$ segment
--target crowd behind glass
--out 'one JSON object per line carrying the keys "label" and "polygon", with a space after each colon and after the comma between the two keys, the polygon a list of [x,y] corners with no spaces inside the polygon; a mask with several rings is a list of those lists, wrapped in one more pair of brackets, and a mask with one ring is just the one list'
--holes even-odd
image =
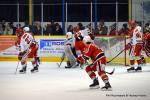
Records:
{"label": "crowd behind glass", "polygon": [[[5,20],[1,20],[0,23],[0,35],[3,36],[1,35],[11,36],[16,35],[16,28],[22,28],[26,26],[30,27],[30,31],[35,35],[39,36],[40,35],[47,35],[51,36],[56,35],[65,35],[65,33],[69,31],[73,31],[74,27],[76,27],[76,25],[68,25],[66,30],[64,32],[61,26],[61,23],[55,22],[53,20],[49,22],[48,21],[45,25],[41,25],[41,22],[35,22],[31,25],[29,25],[28,21],[25,21],[23,25],[19,23],[18,23],[14,25],[14,23],[12,22],[8,22]],[[118,36],[123,35],[129,35],[128,32],[129,29],[128,26],[127,22],[123,23],[121,27],[121,28],[116,31],[116,24],[115,22],[113,23],[109,26],[105,25],[105,23],[102,19],[97,25],[97,27],[95,28],[91,27],[91,23],[88,23],[90,24],[84,26],[83,24],[79,22],[77,25],[80,23],[80,24],[83,28],[82,29],[88,28],[94,32],[91,33],[94,33],[96,35],[102,35],[106,36],[105,35],[113,36],[120,35]],[[149,23],[146,23],[143,28],[143,30],[146,25],[149,25]],[[141,26],[143,24],[139,23],[137,23]]]}

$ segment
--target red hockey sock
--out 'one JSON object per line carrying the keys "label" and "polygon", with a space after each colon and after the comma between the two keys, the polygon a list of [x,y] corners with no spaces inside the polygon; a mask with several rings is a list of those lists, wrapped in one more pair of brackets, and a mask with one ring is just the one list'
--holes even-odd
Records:
{"label": "red hockey sock", "polygon": [[104,71],[102,71],[98,72],[99,75],[103,81],[106,80],[108,80],[108,77]]}
{"label": "red hockey sock", "polygon": [[142,63],[142,59],[138,60],[137,61],[138,65],[140,66]]}
{"label": "red hockey sock", "polygon": [[133,66],[134,66],[135,62],[135,60],[130,60],[130,65]]}
{"label": "red hockey sock", "polygon": [[96,78],[96,75],[92,69],[88,66],[87,65],[86,69],[85,69],[90,78],[93,80]]}
{"label": "red hockey sock", "polygon": [[28,64],[24,61],[21,62],[22,67],[26,67],[27,65]]}

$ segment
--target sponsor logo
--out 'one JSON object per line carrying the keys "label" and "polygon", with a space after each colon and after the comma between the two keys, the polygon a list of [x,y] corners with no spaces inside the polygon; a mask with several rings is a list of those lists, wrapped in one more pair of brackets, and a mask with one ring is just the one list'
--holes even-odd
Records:
{"label": "sponsor logo", "polygon": [[50,39],[52,40],[49,39],[45,40],[46,39],[41,39],[40,42],[40,49],[44,48],[45,47],[51,47],[56,46],[54,47],[59,46],[64,46],[64,40],[63,39],[57,40],[52,39],[54,40]]}

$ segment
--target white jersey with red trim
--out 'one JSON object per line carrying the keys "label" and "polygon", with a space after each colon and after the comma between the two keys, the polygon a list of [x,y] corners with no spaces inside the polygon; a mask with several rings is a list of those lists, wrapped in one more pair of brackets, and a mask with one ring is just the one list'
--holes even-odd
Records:
{"label": "white jersey with red trim", "polygon": [[70,39],[66,39],[65,42],[65,46],[70,45],[68,46],[75,47],[75,39],[73,38],[68,38]]}
{"label": "white jersey with red trim", "polygon": [[20,43],[21,52],[28,50],[30,48],[31,44],[35,42],[35,40],[33,36],[29,33],[25,33],[21,36]]}
{"label": "white jersey with red trim", "polygon": [[132,34],[133,34],[131,38],[133,46],[134,45],[136,45],[138,43],[142,43],[142,34],[141,27],[140,26],[136,26],[135,29],[134,29]]}

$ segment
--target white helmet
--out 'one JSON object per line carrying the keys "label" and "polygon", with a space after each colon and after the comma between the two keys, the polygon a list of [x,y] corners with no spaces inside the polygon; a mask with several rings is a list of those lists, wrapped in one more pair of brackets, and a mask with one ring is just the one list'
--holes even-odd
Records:
{"label": "white helmet", "polygon": [[29,32],[30,30],[30,28],[28,27],[24,27],[23,30],[25,32]]}
{"label": "white helmet", "polygon": [[72,32],[67,32],[66,34],[66,38],[69,39],[73,37],[73,36]]}
{"label": "white helmet", "polygon": [[83,39],[83,40],[85,43],[90,42],[92,42],[92,40],[90,36],[85,36]]}
{"label": "white helmet", "polygon": [[140,33],[142,28],[139,26],[137,26],[136,28]]}

